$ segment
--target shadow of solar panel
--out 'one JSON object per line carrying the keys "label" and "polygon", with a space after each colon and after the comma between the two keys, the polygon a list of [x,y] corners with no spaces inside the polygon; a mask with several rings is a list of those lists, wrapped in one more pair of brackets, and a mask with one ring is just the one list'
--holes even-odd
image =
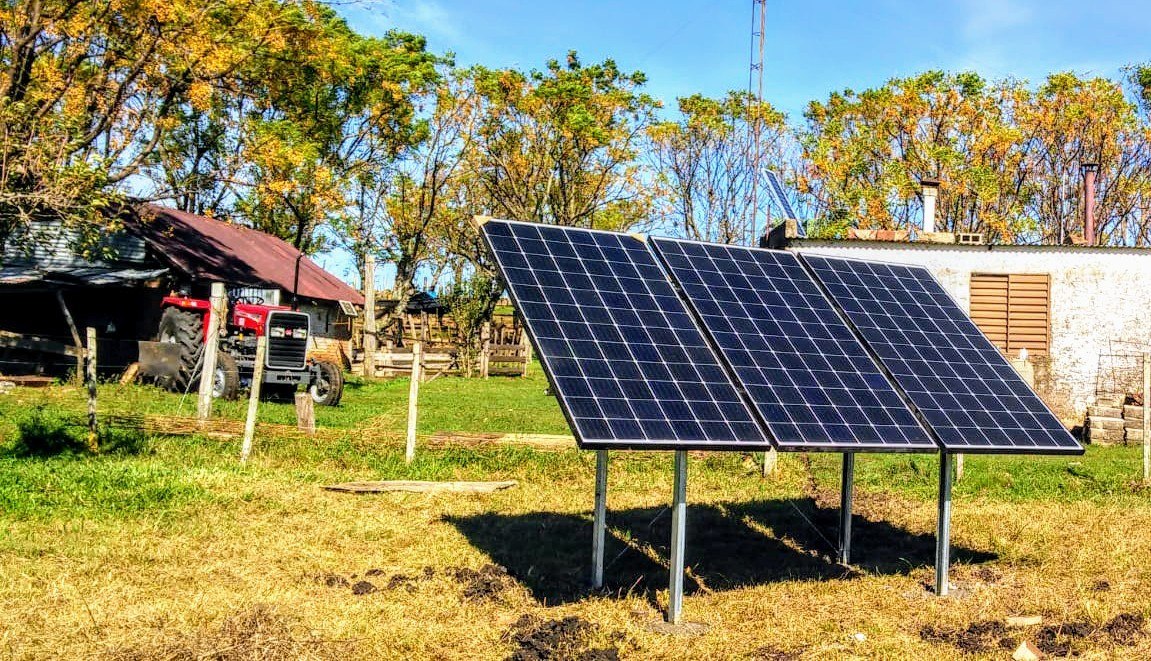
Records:
{"label": "shadow of solar panel", "polygon": [[967,453],[1082,453],[1083,448],[948,294],[926,268],[869,262],[804,254],[803,258],[851,321],[948,450]]}
{"label": "shadow of solar panel", "polygon": [[666,449],[767,448],[769,442],[651,252],[641,240],[621,234],[490,219],[480,229],[490,247],[581,447],[604,449]]}
{"label": "shadow of solar panel", "polygon": [[853,451],[938,451],[938,447],[793,253],[652,237],[649,241],[681,288],[781,449]]}

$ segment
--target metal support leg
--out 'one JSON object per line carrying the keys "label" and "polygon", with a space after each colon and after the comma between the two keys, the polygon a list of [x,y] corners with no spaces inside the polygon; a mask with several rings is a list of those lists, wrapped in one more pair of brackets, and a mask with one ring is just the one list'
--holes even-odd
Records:
{"label": "metal support leg", "polygon": [[592,587],[597,589],[603,587],[605,531],[606,525],[605,521],[606,513],[608,454],[607,450],[597,450],[596,457],[595,506],[593,521],[593,558]]}
{"label": "metal support leg", "polygon": [[952,471],[951,456],[946,452],[941,452],[940,459],[937,536],[936,567],[936,592],[938,596],[946,596],[948,592],[948,577],[950,557],[950,528],[951,506]]}
{"label": "metal support leg", "polygon": [[679,624],[681,614],[684,580],[684,563],[686,520],[687,451],[676,451],[674,462],[674,479],[672,513],[672,527],[669,576],[669,596],[667,621],[672,624]]}
{"label": "metal support leg", "polygon": [[851,533],[853,502],[853,482],[855,458],[854,453],[846,452],[843,455],[841,482],[841,491],[839,555],[839,562],[844,565],[850,564]]}

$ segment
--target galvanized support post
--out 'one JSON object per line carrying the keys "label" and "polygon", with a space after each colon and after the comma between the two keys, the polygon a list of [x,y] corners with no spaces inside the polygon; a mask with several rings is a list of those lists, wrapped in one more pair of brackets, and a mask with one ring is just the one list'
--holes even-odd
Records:
{"label": "galvanized support post", "polygon": [[669,576],[669,595],[667,621],[672,624],[678,624],[681,616],[684,583],[686,514],[687,451],[676,451],[674,461],[674,473],[672,515],[672,525]]}
{"label": "galvanized support post", "polygon": [[839,555],[839,562],[844,565],[850,564],[851,532],[853,501],[853,484],[855,457],[853,452],[845,452],[843,455],[841,481],[841,491]]}
{"label": "galvanized support post", "polygon": [[608,450],[597,450],[596,455],[595,506],[593,521],[593,558],[592,587],[597,589],[603,587],[605,533],[606,527],[607,476],[608,466]]}
{"label": "galvanized support post", "polygon": [[948,593],[948,577],[950,557],[950,529],[951,507],[952,472],[951,456],[944,450],[940,456],[936,561],[936,595],[945,597]]}

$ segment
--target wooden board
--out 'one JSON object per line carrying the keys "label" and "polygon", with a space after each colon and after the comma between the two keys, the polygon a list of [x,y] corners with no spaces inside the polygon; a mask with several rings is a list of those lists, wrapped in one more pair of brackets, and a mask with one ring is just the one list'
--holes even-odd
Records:
{"label": "wooden board", "polygon": [[56,380],[51,377],[34,375],[26,376],[6,376],[0,375],[0,381],[13,383],[17,387],[42,388],[53,384]]}
{"label": "wooden board", "polygon": [[399,492],[440,493],[459,493],[468,494],[491,493],[516,486],[518,481],[476,482],[447,482],[413,481],[395,480],[397,481],[366,481],[350,482],[331,485],[324,485],[320,488],[327,490],[361,494],[368,493]]}

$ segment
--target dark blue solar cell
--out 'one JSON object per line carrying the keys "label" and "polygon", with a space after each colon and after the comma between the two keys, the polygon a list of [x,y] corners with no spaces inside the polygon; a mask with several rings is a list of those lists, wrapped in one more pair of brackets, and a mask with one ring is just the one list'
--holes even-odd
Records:
{"label": "dark blue solar cell", "polygon": [[804,254],[807,263],[864,338],[948,450],[960,452],[1079,453],[1082,447],[924,267],[876,263]]}
{"label": "dark blue solar cell", "polygon": [[[783,449],[886,450],[937,450],[938,448],[794,255],[790,253],[658,238],[650,240],[672,277],[680,282],[689,300],[726,360],[740,378],[759,415]],[[859,387],[877,391],[886,396],[867,410],[855,395]]]}
{"label": "dark blue solar cell", "polygon": [[686,449],[771,447],[769,442],[651,252],[639,239],[621,234],[493,220],[480,226],[548,373],[581,448],[673,448]]}

